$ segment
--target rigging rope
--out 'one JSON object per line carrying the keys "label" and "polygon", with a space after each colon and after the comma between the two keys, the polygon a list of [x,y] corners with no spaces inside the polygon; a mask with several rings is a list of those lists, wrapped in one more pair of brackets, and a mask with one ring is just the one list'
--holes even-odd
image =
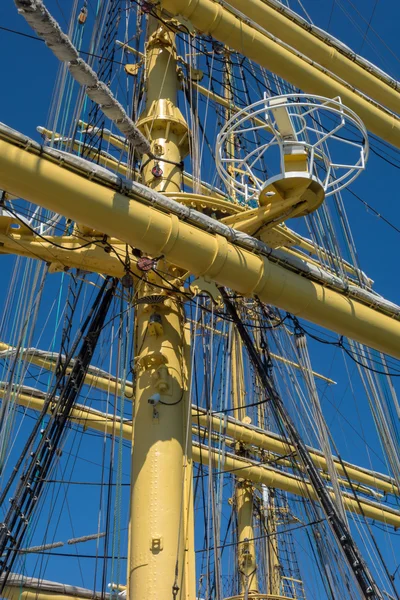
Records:
{"label": "rigging rope", "polygon": [[[41,417],[37,422],[1,498],[0,505],[3,501],[25,457],[31,456],[14,492],[10,507],[0,527],[0,572],[2,576],[0,587],[0,593],[3,591],[30,522],[31,517],[40,497],[47,475],[52,467],[54,460],[58,455],[58,449],[72,408],[82,386],[95,349],[115,291],[117,280],[113,280],[111,286],[107,277],[97,296],[91,310],[82,327],[80,336],[88,328],[73,368],[57,401],[54,401],[59,379],[63,377],[69,362],[65,363],[53,389],[45,401]],[[47,423],[40,431],[40,437],[37,441],[35,449],[31,451],[37,437],[42,419],[51,405],[52,407],[51,416]],[[69,355],[70,360],[79,342],[79,336]]]}
{"label": "rigging rope", "polygon": [[277,418],[281,420],[287,431],[289,439],[296,449],[299,456],[307,470],[310,480],[337,541],[347,562],[348,566],[359,586],[365,598],[373,600],[383,600],[383,596],[378,588],[370,571],[363,559],[356,544],[336,508],[317,469],[314,464],[306,447],[299,436],[295,426],[274,386],[265,366],[235,308],[224,288],[219,288],[226,307],[234,321],[256,371],[264,387],[264,391],[276,414]]}
{"label": "rigging rope", "polygon": [[103,113],[114,122],[117,128],[125,135],[127,139],[140,154],[151,154],[150,144],[127,114],[124,108],[115,98],[109,87],[100,81],[96,73],[83,59],[79,58],[78,52],[67,35],[63,33],[59,25],[51,15],[41,0],[14,0],[19,11],[36,33],[44,39],[58,59],[69,64],[70,73],[77,82],[86,87],[86,93],[91,100],[100,106]]}

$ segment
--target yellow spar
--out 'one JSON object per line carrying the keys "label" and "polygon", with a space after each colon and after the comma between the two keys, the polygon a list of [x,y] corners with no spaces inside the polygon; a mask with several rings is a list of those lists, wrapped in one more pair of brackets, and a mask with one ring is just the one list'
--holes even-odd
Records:
{"label": "yellow spar", "polygon": [[[125,65],[125,72],[135,77],[141,101],[130,103],[132,119],[111,92],[111,81],[102,83],[92,68],[78,57],[78,53],[39,0],[13,0],[30,25],[62,62],[86,93],[125,136],[78,121],[90,133],[101,136],[127,156],[123,163],[99,148],[98,165],[80,158],[82,145],[78,138],[62,138],[49,130],[37,129],[52,139],[51,147],[44,148],[0,123],[0,190],[5,190],[0,205],[0,254],[13,253],[46,261],[49,273],[76,268],[122,278],[122,285],[135,290],[126,302],[133,315],[133,340],[129,382],[93,366],[85,371],[84,385],[133,400],[131,417],[112,415],[75,402],[64,417],[76,425],[119,438],[121,462],[123,440],[129,440],[130,462],[127,549],[127,564],[126,587],[111,575],[110,589],[123,600],[193,600],[214,594],[196,578],[195,533],[194,462],[206,467],[211,501],[205,529],[213,530],[214,556],[215,597],[226,597],[219,585],[219,518],[213,500],[213,476],[225,473],[235,479],[234,493],[237,581],[240,594],[224,600],[282,600],[306,596],[283,586],[284,572],[280,560],[278,514],[274,499],[275,489],[317,503],[314,523],[330,524],[356,582],[371,580],[366,597],[375,584],[329,498],[343,496],[342,519],[346,523],[345,510],[399,529],[400,510],[379,499],[399,496],[398,479],[343,461],[326,450],[305,446],[282,408],[274,414],[282,436],[263,429],[274,421],[265,402],[255,402],[256,426],[244,408],[253,381],[253,394],[262,393],[262,367],[245,373],[240,337],[236,331],[227,363],[226,404],[230,393],[235,418],[193,405],[197,391],[195,342],[199,329],[191,330],[185,303],[196,294],[209,292],[217,305],[227,287],[239,298],[253,298],[400,359],[400,308],[373,293],[369,281],[352,265],[325,267],[332,257],[282,225],[288,218],[305,215],[319,207],[330,188],[330,166],[323,184],[312,173],[323,163],[342,169],[317,147],[339,128],[324,132],[314,145],[301,141],[285,100],[267,99],[276,121],[250,116],[251,130],[265,128],[283,143],[281,173],[264,182],[257,209],[246,210],[234,183],[248,172],[231,164],[232,190],[220,172],[219,133],[215,155],[216,168],[229,196],[201,180],[202,159],[197,147],[195,103],[179,108],[178,93],[186,90],[182,65],[186,65],[194,91],[225,108],[228,157],[235,159],[236,130],[229,119],[237,112],[229,53],[236,51],[309,94],[340,99],[361,118],[369,130],[400,149],[400,124],[397,83],[351,59],[277,10],[273,0],[151,0],[137,9],[147,23],[137,38],[144,52],[115,42],[138,58],[138,63]],[[210,90],[198,84],[203,73],[177,54],[176,39],[181,32],[179,22],[191,33],[210,36],[223,43],[226,60],[223,98]],[[72,235],[40,235],[23,216],[14,214],[14,196],[59,214],[73,222]],[[99,599],[78,588],[56,589],[23,577],[19,589],[11,576],[3,595],[11,600]],[[0,399],[31,409],[59,418],[58,404],[46,405],[47,392],[0,381]],[[0,357],[18,359],[55,372],[55,354],[15,343],[15,347],[0,342]],[[351,168],[363,170],[368,156],[368,141],[363,123],[359,160]],[[120,344],[115,364],[110,342],[110,363],[118,374],[127,372],[119,363],[128,345]],[[275,355],[271,357],[305,373],[300,354],[297,362]],[[32,451],[34,476],[46,481],[36,454]],[[264,349],[262,333],[254,332],[255,347]],[[61,95],[53,127],[62,122]],[[8,530],[8,512],[3,527],[3,538],[15,534]],[[184,173],[184,160],[190,153],[191,173]],[[22,551],[11,536],[12,552]],[[27,491],[31,481],[23,474],[22,481]],[[66,374],[74,373],[72,362],[66,364]],[[255,540],[266,538],[263,552]],[[25,509],[17,515],[28,525]],[[108,560],[108,532],[103,560]],[[307,141],[308,124],[300,132]],[[77,105],[74,115],[76,125],[80,116]],[[94,147],[83,155],[94,158]],[[117,518],[112,532],[120,533]],[[117,341],[124,339],[121,325]],[[184,193],[187,184],[194,193]],[[41,444],[53,441],[43,436]]]}
{"label": "yellow spar", "polygon": [[[224,3],[219,3],[213,0],[160,0],[161,7],[174,16],[181,16],[191,21],[192,25],[200,32],[209,35],[242,54],[307,93],[325,96],[331,98],[339,96],[346,105],[358,114],[370,131],[395,146],[400,148],[400,121],[396,116],[354,90],[353,86],[338,78],[309,59],[291,50],[253,26],[226,8]],[[246,3],[239,0],[235,3],[241,6],[241,12]],[[370,95],[374,100],[374,89],[371,85]]]}
{"label": "yellow spar", "polygon": [[78,222],[113,236],[153,256],[163,255],[167,261],[195,274],[203,276],[246,296],[258,296],[262,301],[275,305],[296,315],[400,359],[400,321],[343,294],[301,276],[219,235],[211,233],[181,220],[175,214],[168,214],[148,204],[136,194],[134,198],[91,180],[58,164],[54,160],[18,146],[17,142],[2,138],[0,142],[0,187],[17,196],[64,215]]}
{"label": "yellow spar", "polygon": [[344,80],[350,85],[396,113],[400,112],[400,89],[393,80],[389,83],[370,70],[357,62],[357,57],[354,53],[348,54],[342,49],[336,48],[327,38],[323,39],[321,37],[324,32],[310,30],[306,24],[302,25],[293,18],[289,17],[285,12],[278,9],[275,3],[268,0],[229,0],[229,4],[240,11],[246,16],[255,21],[269,32],[293,48]]}
{"label": "yellow spar", "polygon": [[[240,422],[229,416],[225,425],[225,434],[233,440],[278,455],[286,455],[293,452],[294,448],[278,435]],[[123,420],[122,425],[120,418],[83,405],[77,404],[71,413],[70,420],[80,425],[85,429],[88,428],[112,435],[121,433],[124,439],[131,441],[132,437],[132,422],[128,420]],[[367,470],[334,457],[335,468],[344,478],[348,477],[364,486],[375,488],[385,493],[400,495],[399,491],[392,480],[387,476]],[[210,427],[217,432],[221,430],[221,416],[210,416],[205,410],[192,406],[191,420],[193,424],[193,431],[197,436],[199,432],[198,425],[206,428]],[[32,391],[22,390],[14,397],[17,404],[40,412],[43,407],[44,397],[32,394]],[[312,459],[317,467],[324,471],[327,471],[327,462],[321,452],[314,448],[309,448]],[[95,378],[85,382],[102,390],[102,383]],[[125,393],[131,397],[133,390],[131,382],[126,382]],[[109,381],[110,391],[118,390],[119,386],[118,382]],[[4,398],[5,388],[0,387],[0,398]]]}

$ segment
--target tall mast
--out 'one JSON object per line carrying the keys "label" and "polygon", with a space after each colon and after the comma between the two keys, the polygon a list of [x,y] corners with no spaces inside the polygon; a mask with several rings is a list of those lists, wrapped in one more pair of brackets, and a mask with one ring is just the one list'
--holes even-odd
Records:
{"label": "tall mast", "polygon": [[275,493],[274,489],[263,487],[263,494],[264,508],[266,515],[266,522],[268,535],[267,540],[267,556],[268,562],[267,585],[267,593],[276,598],[280,598],[281,584],[281,567],[279,559],[279,553],[277,537],[277,523],[276,514]]}
{"label": "tall mast", "polygon": [[[189,375],[188,345],[185,339],[184,314],[181,301],[164,290],[169,280],[180,273],[164,262],[159,266],[167,282],[152,271],[145,272],[137,287],[139,298],[135,320],[135,363],[136,389],[134,413],[130,521],[130,541],[128,575],[128,596],[133,600],[159,600],[163,598],[194,598],[194,575],[190,578],[188,570],[188,558],[193,551],[193,533],[188,533],[188,522],[194,527],[190,516],[191,496],[191,431],[188,427],[188,412],[187,395]],[[181,185],[181,162],[188,150],[186,124],[176,104],[178,87],[176,59],[175,37],[168,28],[151,15],[148,25],[146,49],[146,106],[138,124],[151,142],[152,153],[160,158],[144,160],[143,183],[158,191],[179,192]],[[190,552],[187,543],[188,536],[191,540]]]}
{"label": "tall mast", "polygon": [[[254,528],[253,523],[253,490],[252,483],[238,476],[235,480],[235,505],[237,517],[237,534],[238,548],[237,552],[239,579],[239,592],[242,598],[246,598],[250,595],[259,593],[258,582]],[[235,411],[235,415],[238,420],[244,421],[246,417],[245,405],[245,391],[242,346],[241,341],[235,329],[232,327],[231,356],[232,404]],[[226,46],[225,51],[225,71],[224,75],[225,85],[224,95],[228,103],[225,113],[227,122],[232,117],[231,107],[234,100],[232,92],[232,66],[230,58],[230,51]],[[235,157],[235,148],[234,137],[231,136],[227,144],[227,153],[230,158]],[[244,451],[239,445],[235,451],[243,456]],[[231,192],[232,198],[236,202],[236,193],[233,188]],[[231,176],[235,177],[234,167],[232,165]]]}
{"label": "tall mast", "polygon": [[[225,63],[224,82],[225,86],[224,91],[224,96],[227,101],[227,106],[225,112],[226,120],[227,122],[231,118],[232,114],[231,106],[234,104],[234,100],[232,92],[232,66],[230,58],[230,50],[226,46],[224,54],[225,58]],[[231,136],[228,141],[227,146],[227,153],[230,158],[233,158],[235,154],[235,149],[234,138],[235,137]],[[233,200],[236,201],[236,193],[234,189],[231,189],[231,195]],[[234,167],[230,167],[232,177],[236,176],[235,175],[233,168]]]}
{"label": "tall mast", "polygon": [[[235,482],[235,503],[237,515],[238,561],[238,566],[240,586],[240,597],[246,598],[250,595],[259,593],[258,583],[254,527],[253,526],[253,487],[251,481],[238,477]],[[245,394],[243,365],[242,344],[236,330],[232,328],[231,365],[232,395],[232,404],[235,411],[235,416],[241,421],[245,421]],[[236,452],[240,455],[244,455],[245,451],[239,444]]]}

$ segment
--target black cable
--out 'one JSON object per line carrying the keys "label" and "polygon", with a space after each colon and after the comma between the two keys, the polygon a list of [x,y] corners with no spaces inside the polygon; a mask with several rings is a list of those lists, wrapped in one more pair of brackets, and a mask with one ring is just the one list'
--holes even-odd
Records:
{"label": "black cable", "polygon": [[398,233],[400,233],[400,228],[399,228],[391,222],[378,211],[369,204],[364,200],[350,188],[346,188],[346,190],[365,206],[368,209],[373,212],[376,216],[382,220],[389,226]]}
{"label": "black cable", "polygon": [[2,26],[0,26],[0,30],[1,30],[25,37],[31,39],[44,43],[44,39],[40,38],[36,36],[19,31],[9,28]]}
{"label": "black cable", "polygon": [[120,485],[124,487],[127,487],[131,485],[130,483],[113,483],[95,482],[77,481],[54,479],[47,479],[44,481],[48,484],[55,484],[78,485],[84,485],[101,487],[105,487],[109,485],[114,486]]}
{"label": "black cable", "polygon": [[[349,192],[361,202],[379,218],[383,220],[385,223],[397,232],[400,233],[400,229],[396,226],[360,197],[351,189],[347,188]],[[20,32],[6,27],[0,26],[0,29],[15,34],[39,41],[44,42],[41,38]],[[383,160],[396,168],[400,168],[400,166],[396,165],[388,159],[385,158],[371,146],[371,151]],[[104,57],[82,51],[82,53],[92,57],[104,59]],[[164,159],[163,162],[171,163],[181,168],[182,163],[177,163]],[[254,74],[244,66],[242,67],[251,74],[254,79],[258,81]],[[150,159],[157,160],[162,160],[161,158],[152,155]],[[157,15],[153,15],[166,25],[168,25]],[[123,65],[124,63],[112,60],[112,62]],[[78,249],[80,248],[72,248],[72,250]],[[265,86],[265,82],[261,83]],[[200,49],[196,47],[197,50]]]}
{"label": "black cable", "polygon": [[354,355],[354,353],[345,346],[343,340],[343,336],[342,335],[338,341],[333,341],[325,340],[315,335],[310,333],[307,329],[302,326],[296,317],[290,314],[289,318],[293,321],[295,325],[295,329],[308,336],[318,342],[326,345],[335,346],[341,349],[357,364],[361,366],[365,369],[380,375],[385,375],[391,377],[400,377],[400,373],[394,373],[389,371],[382,371],[366,365],[361,361],[358,360]]}
{"label": "black cable", "polygon": [[[70,413],[82,386],[100,335],[101,326],[105,319],[117,285],[116,278],[109,287],[109,277],[103,284],[81,329],[81,334],[88,327],[86,334],[65,386],[57,401],[55,397],[58,381],[63,379],[66,369],[79,342],[79,336],[70,351],[69,358],[62,366],[56,382],[43,405],[42,415],[46,414],[51,406],[51,417],[40,431],[35,450],[31,451],[34,440],[37,436],[43,421],[39,419],[28,442],[17,464],[22,464],[25,457],[30,456],[14,492],[14,496],[4,519],[4,525],[0,533],[0,563],[3,576],[0,585],[0,594],[6,584],[7,578],[16,559],[33,513],[43,488],[46,476],[52,466],[62,440]],[[15,467],[6,489],[19,471]],[[2,495],[4,499],[5,489]]]}
{"label": "black cable", "polygon": [[50,243],[51,245],[60,249],[73,251],[82,249],[91,245],[96,244],[96,241],[93,240],[79,246],[72,247],[68,247],[60,245],[47,238],[38,232],[27,223],[11,208],[7,204],[7,209],[21,224],[25,226],[37,236],[47,243]]}
{"label": "black cable", "polygon": [[[319,335],[310,332],[310,330],[320,333],[320,331],[315,327],[313,327],[309,322],[306,327],[300,324],[297,319],[299,326],[297,330],[305,333],[311,338],[323,344],[328,345],[334,345],[338,343],[336,335],[330,333],[324,332],[324,333],[328,338],[332,338],[332,340],[327,339],[323,338]],[[371,348],[369,349],[373,355],[373,362],[381,366],[386,366],[386,364],[390,364],[395,371],[399,371],[400,367],[400,361],[394,357],[389,356],[385,355],[385,362],[381,362],[376,355],[374,349]],[[293,322],[296,322],[296,316],[289,314],[288,318]],[[358,352],[354,350],[354,354],[357,356],[365,356],[361,350]],[[342,340],[343,344],[345,343],[342,335]],[[293,330],[296,331],[296,325]]]}
{"label": "black cable", "polygon": [[[38,41],[43,43],[45,40],[39,37],[16,30],[2,26],[0,26],[0,30]],[[125,63],[111,59],[92,53],[80,50],[80,53],[90,57],[101,59],[113,63],[125,66]],[[395,168],[400,169],[400,165],[397,165],[383,156],[370,144],[371,151],[380,158]],[[251,70],[245,64],[248,59],[241,64],[236,64],[245,70],[253,77],[255,81],[259,81],[265,89],[265,81],[259,80]],[[397,150],[376,136],[372,135],[371,137],[377,142],[393,150]],[[189,42],[189,45],[206,55],[206,52],[199,47]],[[168,27],[168,24],[156,14],[150,13]],[[224,59],[218,59],[215,55],[214,59],[218,62],[224,63]],[[272,89],[267,87],[268,91],[270,91],[271,95],[277,95]],[[180,27],[185,27],[186,30],[187,28],[182,23]],[[140,6],[139,2],[134,1]],[[179,33],[176,37],[180,38]],[[222,82],[217,82],[222,85]],[[168,162],[165,159],[164,162]],[[190,33],[187,29],[188,34]],[[172,31],[175,31],[171,28]]]}
{"label": "black cable", "polygon": [[392,579],[389,572],[388,568],[384,559],[381,551],[372,532],[365,515],[363,508],[356,490],[349,476],[345,465],[339,453],[337,453],[337,457],[342,467],[351,490],[356,501],[361,514],[364,519],[377,554],[392,588],[392,590],[395,595],[397,600],[400,598],[396,588]]}
{"label": "black cable", "polygon": [[[45,40],[39,37],[33,35],[27,34],[21,31],[16,30],[2,26],[0,26],[0,30],[1,30],[34,40],[45,43]],[[111,63],[118,64],[124,66],[127,64],[113,59],[108,59],[102,56],[81,50],[80,49],[80,53],[90,57],[102,59]]]}
{"label": "black cable", "polygon": [[[62,553],[58,552],[54,553],[49,551],[45,551],[29,552],[18,550],[16,553],[26,555],[32,554],[37,555],[48,555],[54,557],[54,556],[74,558],[81,559],[79,558],[90,559],[102,559],[107,560],[116,558],[114,556],[100,555],[87,555],[66,553]],[[127,560],[127,556],[120,556],[119,559],[122,560]]]}
{"label": "black cable", "polygon": [[285,428],[289,438],[306,469],[313,489],[330,525],[335,538],[339,547],[342,551],[350,570],[366,598],[381,600],[382,595],[351,534],[341,517],[330,495],[322,478],[311,457],[279,395],[276,390],[272,380],[247,330],[241,320],[225,289],[219,288],[228,311],[235,321],[237,330],[248,353],[251,361],[264,388],[264,392],[274,410],[276,420],[281,422]]}
{"label": "black cable", "polygon": [[[150,285],[154,285],[169,292],[174,291],[186,297],[190,302],[195,303],[195,301],[192,295],[180,289],[163,276],[161,272],[154,267],[153,266],[153,271],[165,282],[167,283],[169,287],[158,285],[153,283]],[[259,330],[270,330],[275,329],[279,327],[289,318],[289,314],[286,314],[279,322],[275,324],[270,326],[266,325],[257,325],[250,323],[245,323],[249,328]],[[226,312],[222,312],[217,310],[212,310],[208,308],[203,305],[199,305],[200,309],[227,322],[232,322],[232,320]]]}
{"label": "black cable", "polygon": [[[247,539],[248,542],[267,539],[298,530],[313,526],[326,521],[326,519],[324,518],[307,523],[304,523],[300,525],[290,528],[286,529],[282,529],[273,533],[262,535]],[[227,547],[237,546],[243,542],[232,542],[226,544],[208,548],[209,551],[216,549],[222,549]],[[197,553],[203,553],[207,551],[207,549],[201,549],[194,552]]]}
{"label": "black cable", "polygon": [[177,405],[183,400],[184,394],[184,390],[182,387],[182,390],[181,395],[179,399],[173,402],[167,402],[160,400],[159,399],[159,403],[165,406],[173,406]]}

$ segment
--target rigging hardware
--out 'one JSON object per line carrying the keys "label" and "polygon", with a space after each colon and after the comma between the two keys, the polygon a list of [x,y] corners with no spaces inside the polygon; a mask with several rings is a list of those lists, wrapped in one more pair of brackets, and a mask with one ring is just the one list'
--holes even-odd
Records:
{"label": "rigging hardware", "polygon": [[[257,201],[262,205],[292,197],[294,205],[303,199],[307,204],[294,216],[302,216],[318,208],[324,198],[348,186],[365,167],[368,157],[369,149],[367,132],[360,118],[342,103],[340,97],[331,99],[303,94],[292,94],[270,97],[265,93],[264,98],[235,113],[222,129],[217,138],[216,165],[219,174],[226,186],[246,202]],[[266,157],[272,174],[265,182],[263,162]],[[231,142],[240,142],[240,151],[231,156],[229,150]],[[251,145],[256,132],[260,138],[259,143]]]}
{"label": "rigging hardware", "polygon": [[383,597],[359,551],[357,546],[333,502],[319,473],[312,460],[309,452],[302,440],[292,420],[275,388],[273,381],[269,375],[263,361],[255,347],[247,330],[239,316],[225,289],[219,288],[228,312],[235,323],[242,341],[248,352],[251,361],[264,387],[267,398],[276,414],[277,419],[281,421],[286,429],[290,441],[296,449],[297,453],[307,470],[309,479],[339,545],[347,562],[348,566],[365,598],[372,600],[383,600]]}
{"label": "rigging hardware", "polygon": [[163,174],[163,171],[157,163],[151,170],[152,175],[156,178],[161,178]]}
{"label": "rigging hardware", "polygon": [[79,15],[78,16],[78,21],[80,25],[82,25],[86,22],[88,14],[88,10],[86,6],[83,6],[80,11]]}
{"label": "rigging hardware", "polygon": [[[88,370],[117,285],[118,280],[107,278],[102,285],[81,332],[88,328],[73,367],[57,400],[54,402],[59,382],[63,377],[79,342],[78,338],[65,362],[50,393],[47,397],[42,413],[44,418],[49,405],[54,404],[50,417],[46,425],[39,431],[43,419],[39,418],[15,468],[9,481],[14,478],[26,458],[26,466],[14,491],[14,496],[10,501],[11,505],[0,527],[0,595],[5,587],[14,562],[18,555],[33,512],[40,497],[46,477],[53,465],[54,458],[59,456],[62,437],[71,411],[83,385]],[[9,483],[2,494],[1,503],[10,487]],[[36,448],[32,449],[36,439]]]}
{"label": "rigging hardware", "polygon": [[155,265],[156,261],[154,258],[149,258],[151,257],[143,256],[145,257],[140,257],[137,262],[137,268],[142,271],[145,272],[152,270]]}

